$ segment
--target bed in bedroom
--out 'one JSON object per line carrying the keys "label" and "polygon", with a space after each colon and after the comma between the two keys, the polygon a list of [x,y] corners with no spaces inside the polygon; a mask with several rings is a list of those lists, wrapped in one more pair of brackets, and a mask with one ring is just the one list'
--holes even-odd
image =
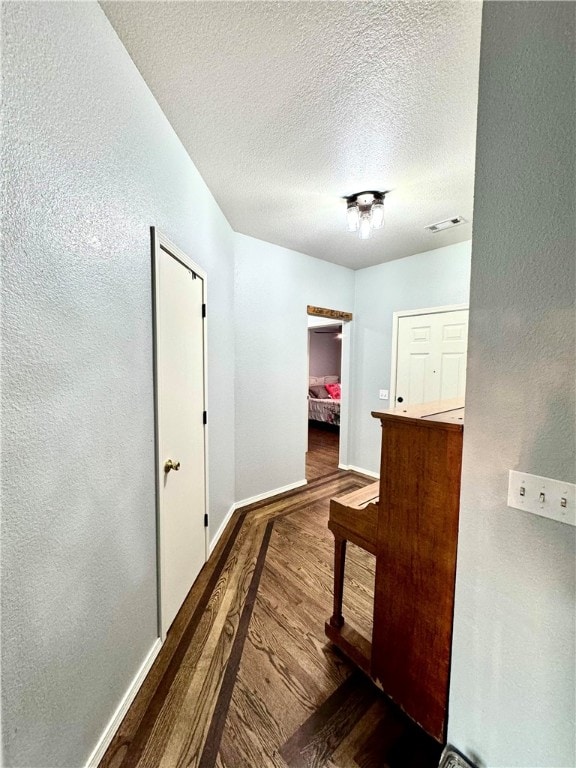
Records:
{"label": "bed in bedroom", "polygon": [[339,428],[340,422],[340,407],[341,406],[339,376],[329,376],[320,377],[310,377],[309,382],[308,405],[308,418],[310,423],[314,425],[329,424]]}

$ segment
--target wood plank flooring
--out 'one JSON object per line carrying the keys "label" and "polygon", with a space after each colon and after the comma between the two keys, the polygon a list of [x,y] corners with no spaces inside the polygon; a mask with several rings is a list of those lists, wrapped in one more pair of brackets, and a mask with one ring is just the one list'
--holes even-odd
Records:
{"label": "wood plank flooring", "polygon": [[[352,666],[324,637],[324,622],[331,612],[333,539],[326,526],[330,498],[364,486],[374,480],[325,467],[323,475],[305,487],[237,511],[187,598],[154,665],[102,761],[100,768],[181,768],[188,766],[207,768],[434,768],[438,765],[440,748],[398,711],[372,682]],[[349,544],[344,605],[345,620],[370,638],[374,574],[374,557]]]}
{"label": "wood plank flooring", "polygon": [[339,433],[332,429],[312,426],[309,426],[308,433],[308,451],[306,455],[306,479],[309,481],[314,480],[338,469],[339,457]]}

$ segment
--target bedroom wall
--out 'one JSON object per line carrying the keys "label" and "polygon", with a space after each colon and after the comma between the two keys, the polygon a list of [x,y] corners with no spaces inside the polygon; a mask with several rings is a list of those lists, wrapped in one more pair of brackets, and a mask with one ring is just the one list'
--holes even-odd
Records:
{"label": "bedroom wall", "polygon": [[307,397],[308,375],[307,333],[307,304],[352,312],[354,297],[354,274],[351,270],[237,233],[235,241],[236,408],[236,491],[239,501],[304,480],[307,439]]}
{"label": "bedroom wall", "polygon": [[3,205],[3,333],[2,712],[6,766],[83,766],[157,636],[150,251],[149,228],[153,223],[207,270],[209,282],[210,482],[212,525],[216,528],[234,500],[234,449],[233,235],[231,229],[97,3],[3,3],[3,186],[9,205]]}
{"label": "bedroom wall", "polygon": [[[309,368],[310,376],[320,376],[336,374],[340,376],[341,368],[342,340],[335,337],[339,330],[339,326],[334,326],[329,329],[325,328],[309,331]],[[330,333],[324,332],[330,330]]]}
{"label": "bedroom wall", "polygon": [[571,3],[488,3],[483,8],[471,290],[468,377],[449,720],[449,741],[490,768],[573,768],[576,764],[576,646],[576,528],[507,507],[508,469],[576,482],[575,256],[576,250],[576,174],[574,146],[575,87],[575,6]]}
{"label": "bedroom wall", "polygon": [[379,389],[390,389],[392,344],[392,315],[397,311],[467,303],[469,294],[471,242],[461,243],[364,269],[355,272],[355,300],[353,329],[352,362],[353,375],[351,387],[350,443],[349,464],[373,472],[379,472],[381,431],[380,423],[371,416],[371,411],[388,409],[391,402],[378,399]]}

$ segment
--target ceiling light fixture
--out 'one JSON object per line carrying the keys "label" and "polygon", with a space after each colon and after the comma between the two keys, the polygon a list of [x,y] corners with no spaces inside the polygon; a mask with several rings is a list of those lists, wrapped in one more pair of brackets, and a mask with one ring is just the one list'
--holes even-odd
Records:
{"label": "ceiling light fixture", "polygon": [[347,197],[347,230],[353,232],[358,232],[360,239],[370,239],[374,229],[379,229],[383,226],[384,220],[384,203],[383,203],[386,192],[366,191]]}

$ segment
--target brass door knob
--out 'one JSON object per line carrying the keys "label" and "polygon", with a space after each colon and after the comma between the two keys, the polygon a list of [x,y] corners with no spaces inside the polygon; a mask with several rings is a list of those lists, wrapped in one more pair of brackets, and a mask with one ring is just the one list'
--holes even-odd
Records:
{"label": "brass door knob", "polygon": [[171,470],[178,471],[180,468],[180,462],[178,461],[174,462],[172,459],[168,459],[164,464],[164,472],[167,473],[171,471]]}

